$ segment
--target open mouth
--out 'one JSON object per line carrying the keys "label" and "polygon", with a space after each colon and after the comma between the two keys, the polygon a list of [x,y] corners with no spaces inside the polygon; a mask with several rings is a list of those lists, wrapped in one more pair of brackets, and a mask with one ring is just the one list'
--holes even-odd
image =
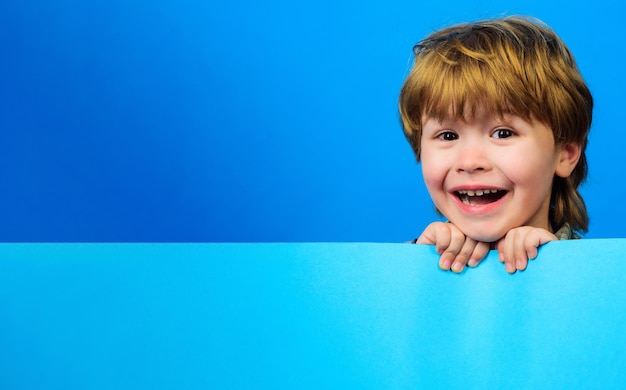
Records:
{"label": "open mouth", "polygon": [[483,205],[493,203],[497,201],[503,197],[507,192],[506,190],[490,189],[481,189],[479,190],[463,190],[455,191],[455,195],[461,200],[461,202],[467,205],[474,206]]}

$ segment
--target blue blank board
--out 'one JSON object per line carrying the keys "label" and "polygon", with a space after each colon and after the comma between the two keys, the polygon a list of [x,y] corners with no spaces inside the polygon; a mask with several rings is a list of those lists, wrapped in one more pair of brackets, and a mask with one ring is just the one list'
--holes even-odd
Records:
{"label": "blue blank board", "polygon": [[437,257],[432,246],[397,244],[344,243],[261,244],[0,244],[0,389],[221,388],[573,388],[614,388],[626,385],[626,276],[621,272],[626,239],[549,242],[525,272],[508,275],[493,253],[477,268],[458,275],[437,269]]}

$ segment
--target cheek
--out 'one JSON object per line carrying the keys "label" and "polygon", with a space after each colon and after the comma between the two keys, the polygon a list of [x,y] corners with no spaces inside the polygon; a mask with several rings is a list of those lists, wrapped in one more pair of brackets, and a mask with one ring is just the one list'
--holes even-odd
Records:
{"label": "cheek", "polygon": [[431,156],[427,154],[423,156],[421,161],[422,175],[424,181],[430,192],[438,187],[441,187],[445,177],[445,167],[441,160],[436,159],[431,157]]}
{"label": "cheek", "polygon": [[507,153],[500,153],[496,158],[500,161],[500,165],[507,168],[510,173],[521,180],[538,180],[540,176],[547,177],[552,177],[555,171],[556,163],[556,155],[548,151],[544,151],[539,149],[531,150],[518,151]]}
{"label": "cheek", "polygon": [[[500,157],[504,160],[501,165],[506,171],[505,173],[508,179],[517,186],[518,190],[526,192],[528,197],[543,199],[550,191],[555,171],[554,160],[549,157],[539,157],[538,154],[511,154],[506,157]],[[528,158],[521,158],[526,155]]]}
{"label": "cheek", "polygon": [[438,175],[431,169],[425,169],[423,166],[422,173],[423,179],[425,183],[429,190],[434,187],[438,186],[438,184],[442,181],[440,177],[440,175]]}

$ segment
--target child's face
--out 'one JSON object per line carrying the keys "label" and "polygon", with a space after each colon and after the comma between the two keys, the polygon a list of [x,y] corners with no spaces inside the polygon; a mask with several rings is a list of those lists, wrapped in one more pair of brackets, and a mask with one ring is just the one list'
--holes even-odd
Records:
{"label": "child's face", "polygon": [[549,127],[537,121],[529,122],[515,115],[505,114],[502,119],[478,109],[474,118],[466,122],[462,120],[447,120],[442,123],[432,118],[424,118],[421,142],[421,161],[424,179],[429,192],[437,208],[467,236],[479,241],[492,242],[502,238],[510,229],[521,226],[534,226],[551,231],[548,216],[552,184],[554,175],[567,177],[576,165],[579,155],[579,149],[572,145],[562,146],[555,145],[552,131]]}

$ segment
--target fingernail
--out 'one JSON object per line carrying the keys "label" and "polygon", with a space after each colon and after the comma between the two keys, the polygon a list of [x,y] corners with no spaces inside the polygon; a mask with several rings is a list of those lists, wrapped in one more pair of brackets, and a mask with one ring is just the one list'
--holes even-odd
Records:
{"label": "fingernail", "polygon": [[522,261],[518,260],[517,259],[516,264],[517,269],[521,270],[523,267]]}
{"label": "fingernail", "polygon": [[514,273],[515,271],[515,267],[514,265],[510,263],[506,263],[505,265],[506,271],[510,273]]}
{"label": "fingernail", "polygon": [[474,259],[470,259],[468,263],[468,266],[473,267],[474,267],[479,263]]}
{"label": "fingernail", "polygon": [[441,265],[441,268],[445,270],[450,270],[451,264],[451,260],[444,260]]}
{"label": "fingernail", "polygon": [[456,262],[452,265],[452,270],[457,273],[462,271],[463,267],[462,263]]}

